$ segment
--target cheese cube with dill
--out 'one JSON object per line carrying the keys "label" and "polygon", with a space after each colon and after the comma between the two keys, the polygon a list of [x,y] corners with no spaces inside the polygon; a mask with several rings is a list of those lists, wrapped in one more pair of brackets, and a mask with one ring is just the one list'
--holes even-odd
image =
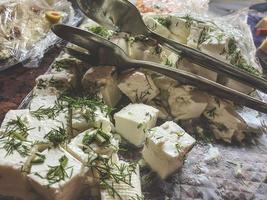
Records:
{"label": "cheese cube with dill", "polygon": [[111,132],[114,128],[114,127],[111,121],[110,122],[109,114],[107,111],[108,107],[105,105],[97,105],[101,102],[96,102],[96,105],[89,108],[90,107],[84,107],[76,109],[73,110],[72,117],[72,126],[75,135],[84,131],[90,128],[100,128],[106,132]]}
{"label": "cheese cube with dill", "polygon": [[84,175],[87,173],[86,168],[83,167],[82,163],[77,160],[66,151],[60,148],[54,149],[48,149],[42,152],[44,159],[43,163],[36,163],[32,164],[30,173],[27,175],[31,185],[36,192],[45,200],[63,200],[61,199],[68,200],[78,199],[81,192],[84,188]]}
{"label": "cheese cube with dill", "polygon": [[84,163],[88,162],[88,158],[92,152],[95,153],[102,155],[112,156],[112,154],[117,153],[119,146],[119,139],[112,134],[104,131],[100,129],[90,129],[81,133],[71,140],[71,141],[67,146],[67,151],[71,153],[75,158]]}
{"label": "cheese cube with dill", "polygon": [[138,71],[134,71],[124,75],[121,81],[118,86],[123,93],[133,102],[147,102],[151,100],[156,97],[159,93],[159,90],[155,85],[153,81],[150,76],[142,72]]}
{"label": "cheese cube with dill", "polygon": [[110,173],[113,173],[115,178],[111,178],[107,180],[105,180],[105,182],[100,183],[101,188],[100,192],[101,196],[101,200],[121,200],[138,199],[142,199],[141,185],[139,169],[139,166],[135,164],[131,164],[121,161],[117,161],[119,162],[115,164],[117,165],[111,164],[111,168]]}
{"label": "cheese cube with dill", "polygon": [[159,111],[156,109],[150,106],[143,104],[129,104],[129,105],[125,107],[114,115],[115,123],[115,128],[118,133],[124,137],[128,141],[136,146],[140,146],[143,144],[147,130],[155,126],[157,119]]}
{"label": "cheese cube with dill", "polygon": [[83,87],[85,91],[89,95],[95,96],[96,95],[100,96],[106,104],[112,107],[116,106],[116,105],[119,101],[121,97],[121,93],[117,85],[118,83],[117,77],[116,68],[111,66],[103,66],[101,67],[93,67],[88,70],[83,77],[82,82]]}
{"label": "cheese cube with dill", "polygon": [[22,141],[13,137],[8,138],[4,138],[0,140],[0,194],[6,196],[15,196],[20,199],[25,199],[32,200],[36,198],[36,195],[32,191],[31,187],[29,185],[24,173],[23,172],[26,167],[26,162],[30,154],[31,148],[31,143],[25,142]]}
{"label": "cheese cube with dill", "polygon": [[5,118],[2,124],[1,129],[5,136],[9,129],[16,132],[16,137],[21,139],[23,141],[33,142],[36,141],[42,141],[46,142],[49,141],[49,135],[54,134],[62,135],[67,135],[66,129],[67,125],[67,119],[65,113],[60,113],[53,119],[46,118],[48,116],[39,115],[40,113],[36,111],[31,112],[29,109],[25,109],[21,110],[11,110],[7,113]]}
{"label": "cheese cube with dill", "polygon": [[161,126],[150,129],[145,143],[143,151],[142,150],[143,157],[148,164],[154,171],[158,173],[161,178],[164,179],[181,167],[183,164],[183,160],[185,156],[190,150],[193,146],[195,142],[195,139],[185,132],[182,128],[172,121],[168,121],[161,125]]}

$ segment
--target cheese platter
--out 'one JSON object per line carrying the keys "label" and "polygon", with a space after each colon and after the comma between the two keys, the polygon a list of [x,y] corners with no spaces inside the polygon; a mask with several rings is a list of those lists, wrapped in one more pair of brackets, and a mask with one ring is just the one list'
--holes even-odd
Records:
{"label": "cheese platter", "polygon": [[[267,194],[267,156],[266,115],[245,107],[236,106],[231,102],[213,96],[190,85],[184,85],[175,80],[158,73],[145,69],[118,70],[118,66],[95,66],[89,64],[63,52],[50,67],[46,74],[39,76],[32,91],[24,100],[18,110],[12,110],[8,112],[1,126],[0,155],[0,195],[24,200],[39,199],[51,200],[106,199],[141,200],[188,199],[265,199]],[[148,14],[143,16],[147,25],[162,35],[218,57],[226,62],[232,62],[243,70],[256,75],[261,75],[261,68],[242,49],[244,44],[236,37],[215,24],[201,20],[192,16],[154,15]],[[111,31],[88,19],[82,24],[80,28],[94,33],[118,45],[132,58],[160,63],[171,68],[179,68],[213,80],[217,80],[217,74],[204,68],[198,66],[145,37],[138,37],[123,33]],[[224,84],[239,91],[260,98],[264,94],[228,78]],[[84,53],[89,53],[79,47],[70,44],[67,46]]]}

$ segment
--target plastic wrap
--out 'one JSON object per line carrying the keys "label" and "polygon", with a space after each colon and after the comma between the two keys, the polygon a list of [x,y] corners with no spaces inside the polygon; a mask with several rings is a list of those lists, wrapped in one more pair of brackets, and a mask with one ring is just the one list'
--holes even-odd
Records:
{"label": "plastic wrap", "polygon": [[54,22],[50,21],[46,16],[48,11],[55,11],[60,13],[60,22],[71,25],[77,24],[81,19],[81,15],[75,12],[71,5],[71,3],[66,0],[41,0],[37,1],[31,0],[5,0],[0,3],[0,54],[0,71],[20,62],[24,62],[25,66],[32,67],[37,67],[40,59],[48,48],[58,40],[56,36],[50,31],[50,29]]}
{"label": "plastic wrap", "polygon": [[162,1],[156,0],[133,0],[132,2],[136,3],[137,7],[142,11],[140,12],[147,12],[166,13],[173,13],[179,11],[186,10],[192,12],[199,13],[203,13],[207,12],[209,0],[161,0]]}

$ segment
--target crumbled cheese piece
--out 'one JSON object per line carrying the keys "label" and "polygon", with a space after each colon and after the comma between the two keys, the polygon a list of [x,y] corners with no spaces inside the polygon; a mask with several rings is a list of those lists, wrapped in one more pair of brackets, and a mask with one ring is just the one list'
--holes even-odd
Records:
{"label": "crumbled cheese piece", "polygon": [[142,104],[129,104],[129,105],[125,107],[114,115],[116,131],[120,134],[127,140],[131,143],[137,146],[141,146],[144,141],[147,130],[155,126],[157,119],[159,111],[153,107]]}
{"label": "crumbled cheese piece", "polygon": [[218,148],[216,147],[210,146],[210,147],[207,153],[204,158],[205,162],[210,163],[214,163],[218,162],[221,157],[221,155]]}
{"label": "crumbled cheese piece", "polygon": [[150,76],[142,72],[137,71],[133,71],[125,75],[124,76],[118,86],[123,93],[127,95],[132,102],[146,102],[151,100],[156,97],[159,93],[158,89],[155,85],[153,81]]}
{"label": "crumbled cheese piece", "polygon": [[180,127],[172,121],[168,121],[158,127],[152,128],[149,132],[142,153],[145,160],[153,170],[157,172],[163,180],[183,165],[183,160],[184,156],[188,153],[195,143],[195,139],[188,134]]}

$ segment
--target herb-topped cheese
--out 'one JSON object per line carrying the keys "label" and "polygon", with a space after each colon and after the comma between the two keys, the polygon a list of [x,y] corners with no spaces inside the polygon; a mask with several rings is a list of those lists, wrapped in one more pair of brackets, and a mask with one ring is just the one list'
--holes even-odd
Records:
{"label": "herb-topped cheese", "polygon": [[64,150],[59,148],[54,149],[48,149],[42,152],[42,154],[45,158],[44,162],[39,164],[32,164],[30,173],[28,175],[29,180],[31,185],[42,197],[42,198],[46,200],[55,199],[55,200],[60,199],[69,200],[78,199],[78,198],[83,187],[83,183],[86,171],[83,167],[81,163]]}
{"label": "herb-topped cheese", "polygon": [[153,170],[157,172],[161,178],[165,178],[182,166],[184,157],[190,150],[193,146],[196,140],[188,134],[180,127],[172,121],[168,121],[161,125],[161,126],[150,129],[148,134],[146,140],[142,154],[145,160]]}
{"label": "herb-topped cheese", "polygon": [[118,86],[123,93],[127,95],[132,102],[147,102],[151,100],[156,97],[159,93],[158,89],[151,78],[151,76],[142,72],[136,71],[135,71],[128,73],[123,75],[123,76]]}
{"label": "herb-topped cheese", "polygon": [[104,132],[103,130],[99,129],[90,129],[81,133],[71,140],[71,141],[67,146],[67,150],[76,158],[82,162],[87,162],[90,155],[90,154],[95,153],[102,155],[112,156],[112,154],[117,153],[119,144],[119,140],[112,134],[108,132]]}
{"label": "herb-topped cheese", "polygon": [[129,105],[125,107],[114,115],[116,131],[124,137],[128,141],[136,146],[140,146],[144,142],[146,133],[147,133],[147,130],[155,126],[157,120],[158,114],[158,110],[150,106],[143,104],[129,104]]}

